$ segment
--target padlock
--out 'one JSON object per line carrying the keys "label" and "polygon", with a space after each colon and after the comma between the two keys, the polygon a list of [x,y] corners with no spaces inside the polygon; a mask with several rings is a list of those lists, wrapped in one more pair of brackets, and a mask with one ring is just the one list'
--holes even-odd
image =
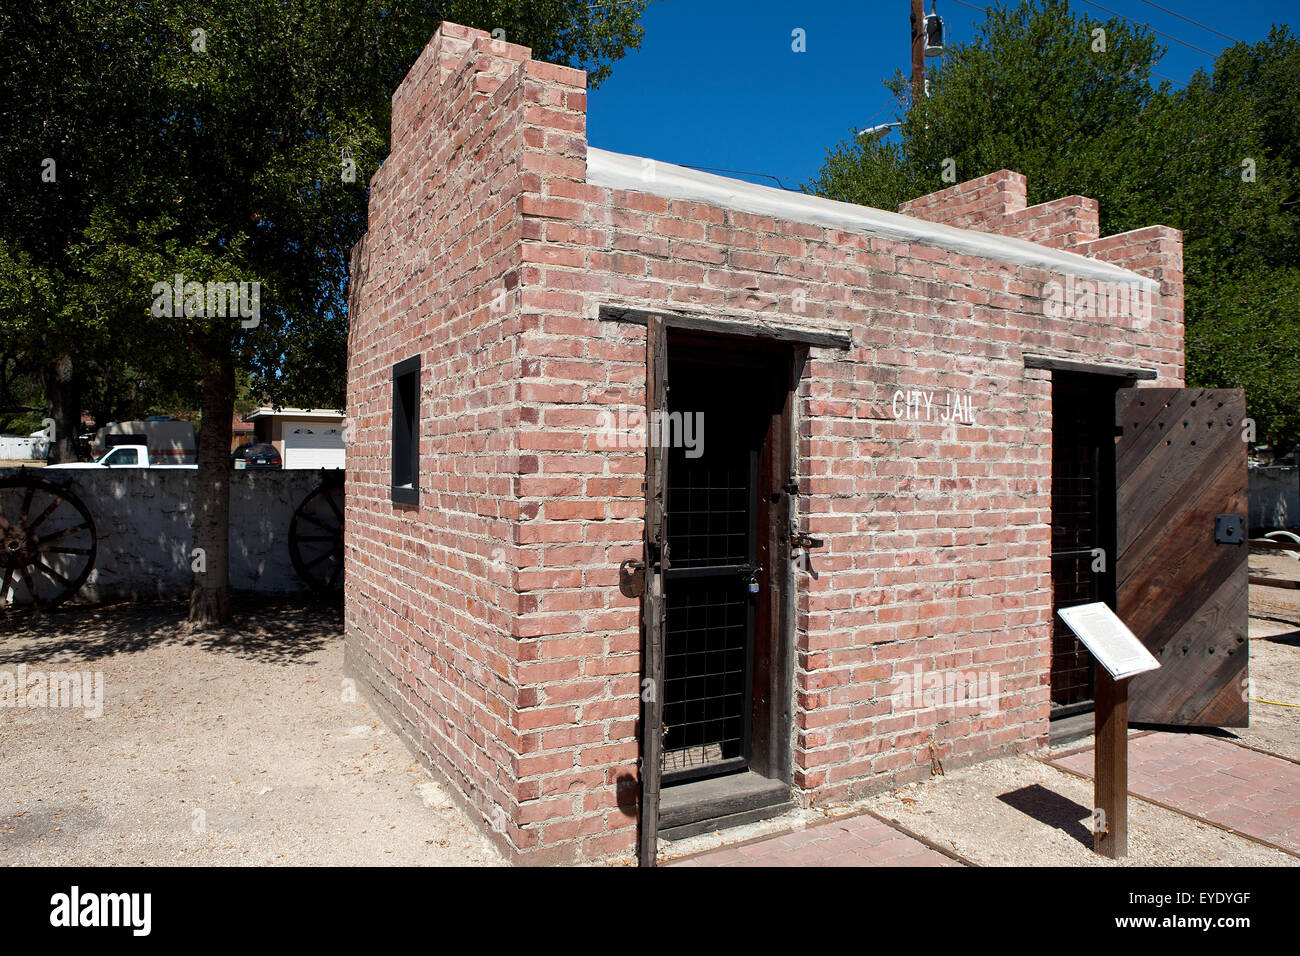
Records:
{"label": "padlock", "polygon": [[762,571],[761,567],[753,569],[750,576],[747,587],[749,594],[754,595],[758,594],[760,590],[759,577]]}

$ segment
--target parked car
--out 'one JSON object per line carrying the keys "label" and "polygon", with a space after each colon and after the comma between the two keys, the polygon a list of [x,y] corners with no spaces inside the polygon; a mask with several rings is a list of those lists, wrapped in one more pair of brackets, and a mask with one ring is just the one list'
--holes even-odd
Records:
{"label": "parked car", "polygon": [[267,443],[246,443],[237,447],[231,455],[235,470],[274,469],[282,469],[282,459],[280,454],[273,444]]}
{"label": "parked car", "polygon": [[103,467],[137,469],[183,469],[196,470],[197,464],[155,464],[150,462],[150,453],[147,446],[139,444],[122,444],[115,446],[91,462],[79,462],[48,465],[46,470],[71,469],[91,469]]}

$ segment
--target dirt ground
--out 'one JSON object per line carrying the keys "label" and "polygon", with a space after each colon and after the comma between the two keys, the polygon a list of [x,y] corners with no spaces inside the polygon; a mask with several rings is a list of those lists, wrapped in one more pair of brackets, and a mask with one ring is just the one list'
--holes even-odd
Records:
{"label": "dirt ground", "polygon": [[[0,709],[0,862],[11,864],[112,864],[503,865],[501,857],[343,678],[340,621],[336,609],[267,604],[245,611],[241,629],[187,633],[178,606],[66,609],[31,620],[0,621],[0,671],[99,671],[104,681],[103,716],[91,719],[70,708]],[[1041,762],[1042,754],[996,760],[852,803],[795,811],[761,823],[664,844],[662,857],[671,858],[870,810],[979,865],[1116,865],[1093,854],[1087,824],[1092,784]],[[1254,587],[1251,596],[1251,694],[1251,701],[1252,727],[1234,733],[1241,742],[1300,761],[1300,709],[1279,705],[1300,702],[1300,592]],[[1130,803],[1130,865],[1299,865],[1296,858],[1136,799]],[[1281,562],[1280,576],[1292,576],[1295,559],[1269,554],[1269,564]]]}
{"label": "dirt ground", "polygon": [[[1250,590],[1250,627],[1251,727],[1234,732],[1243,743],[1300,761],[1300,707],[1283,705],[1300,703],[1300,590],[1251,585]],[[1250,556],[1250,574],[1300,580],[1300,561],[1287,552],[1254,552]]]}
{"label": "dirt ground", "polygon": [[894,792],[880,795],[867,802],[867,807],[977,864],[987,866],[1300,866],[1300,859],[1135,798],[1129,801],[1129,857],[1117,862],[1100,857],[1091,850],[1093,839],[1089,827],[1094,783],[1068,774],[1027,755],[985,763]]}
{"label": "dirt ground", "polygon": [[0,626],[0,671],[85,670],[103,672],[103,716],[89,719],[79,710],[48,707],[0,710],[0,861],[10,864],[69,865],[163,864],[438,865],[502,865],[501,857],[343,679],[340,619],[334,610],[265,605],[252,612],[257,624],[238,633],[185,633],[178,607],[77,609],[49,613],[39,625]]}

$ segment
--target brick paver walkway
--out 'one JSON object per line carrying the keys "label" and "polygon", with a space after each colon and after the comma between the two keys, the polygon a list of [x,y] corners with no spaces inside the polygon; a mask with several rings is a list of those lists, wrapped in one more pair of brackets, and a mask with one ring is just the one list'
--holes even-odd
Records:
{"label": "brick paver walkway", "polygon": [[[1204,734],[1159,732],[1129,739],[1129,792],[1299,854],[1300,854],[1300,765],[1284,759],[1259,753]],[[1091,777],[1095,766],[1092,748],[1051,762]]]}
{"label": "brick paver walkway", "polygon": [[733,847],[725,847],[667,865],[700,867],[827,866],[877,867],[884,866],[961,866],[957,862],[931,849],[922,843],[868,815],[865,814]]}

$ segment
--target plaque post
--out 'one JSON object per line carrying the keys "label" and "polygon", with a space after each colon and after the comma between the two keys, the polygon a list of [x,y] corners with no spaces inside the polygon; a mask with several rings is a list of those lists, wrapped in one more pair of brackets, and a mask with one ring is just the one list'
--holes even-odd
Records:
{"label": "plaque post", "polygon": [[1116,679],[1101,665],[1097,663],[1095,680],[1094,813],[1094,852],[1113,859],[1127,856],[1127,770],[1128,678]]}

